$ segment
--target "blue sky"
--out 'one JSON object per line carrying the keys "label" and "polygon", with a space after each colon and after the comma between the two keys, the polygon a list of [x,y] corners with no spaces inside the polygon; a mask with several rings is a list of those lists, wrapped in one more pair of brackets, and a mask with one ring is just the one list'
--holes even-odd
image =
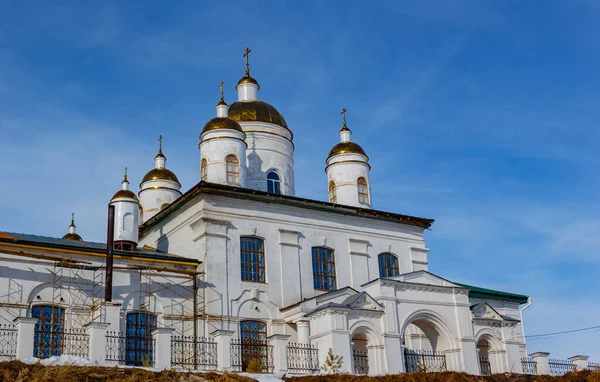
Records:
{"label": "blue sky", "polygon": [[[235,100],[234,85],[244,72],[243,49],[251,46],[251,72],[261,85],[260,98],[278,107],[294,133],[297,196],[326,200],[327,190],[324,162],[329,149],[338,141],[341,107],[348,109],[348,125],[371,159],[371,182],[374,208],[437,219],[426,235],[431,271],[451,280],[531,295],[535,304],[524,313],[527,335],[600,325],[600,256],[600,161],[599,154],[600,6],[595,1],[474,1],[364,2],[221,1],[206,7],[192,0],[168,7],[161,1],[134,1],[24,2],[0,0],[0,149],[4,165],[0,166],[0,230],[61,237],[67,230],[71,212],[75,212],[79,233],[87,240],[104,241],[106,204],[119,185],[126,165],[134,187],[152,166],[159,134],[163,134],[167,166],[176,172],[186,190],[199,181],[198,136],[205,122],[214,116],[220,79],[225,81],[226,101]],[[528,351],[548,351],[557,359],[585,353],[600,361],[599,331],[528,342]]]}

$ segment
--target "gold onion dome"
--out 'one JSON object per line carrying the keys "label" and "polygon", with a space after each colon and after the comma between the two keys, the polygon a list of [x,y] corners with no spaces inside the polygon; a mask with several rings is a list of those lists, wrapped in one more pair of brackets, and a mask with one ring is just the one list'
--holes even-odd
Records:
{"label": "gold onion dome", "polygon": [[134,192],[133,192],[130,190],[118,190],[113,196],[111,200],[111,202],[115,200],[115,199],[124,198],[128,198],[133,199],[137,201],[138,199]]}
{"label": "gold onion dome", "polygon": [[260,90],[260,86],[257,81],[257,80],[250,76],[249,73],[248,73],[237,82],[236,88],[243,84],[249,83],[251,84],[255,84]]}
{"label": "gold onion dome", "polygon": [[163,167],[164,168],[155,168],[149,171],[144,177],[141,183],[154,180],[162,180],[171,181],[175,182],[180,185],[179,181],[176,175],[171,171]]}
{"label": "gold onion dome", "polygon": [[62,239],[66,240],[79,241],[83,241],[83,240],[80,235],[78,235],[75,231],[76,225],[75,227],[74,220],[74,214],[73,212],[71,223],[69,227],[69,232],[62,237]]}
{"label": "gold onion dome", "polygon": [[248,101],[235,101],[229,108],[229,118],[238,122],[249,121],[255,121],[272,123],[283,127],[289,130],[286,122],[284,118],[274,107],[267,103],[257,100],[250,100]]}
{"label": "gold onion dome", "polygon": [[215,117],[207,122],[203,128],[202,133],[214,130],[223,129],[228,129],[235,130],[239,131],[243,133],[243,130],[239,123],[234,120],[230,118],[224,117]]}
{"label": "gold onion dome", "polygon": [[83,241],[81,237],[76,233],[67,233],[61,238],[65,240],[79,241]]}
{"label": "gold onion dome", "polygon": [[330,152],[328,156],[328,159],[336,155],[345,154],[359,154],[364,156],[368,158],[368,157],[362,147],[356,143],[348,141],[349,142],[341,142],[335,145]]}

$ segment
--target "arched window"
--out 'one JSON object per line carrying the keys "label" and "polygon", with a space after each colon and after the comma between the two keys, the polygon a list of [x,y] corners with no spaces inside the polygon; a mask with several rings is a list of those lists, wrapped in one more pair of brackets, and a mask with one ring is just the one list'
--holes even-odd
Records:
{"label": "arched window", "polygon": [[334,253],[333,250],[323,247],[312,247],[312,253],[313,275],[314,288],[318,290],[336,290],[336,279]]}
{"label": "arched window", "polygon": [[267,173],[267,184],[268,192],[272,194],[281,194],[281,184],[279,175],[275,172],[271,171]]}
{"label": "arched window", "polygon": [[206,181],[207,177],[207,162],[206,158],[203,158],[201,161],[201,181]]}
{"label": "arched window", "polygon": [[127,365],[141,366],[153,360],[153,341],[151,333],[157,326],[156,319],[156,315],[148,312],[132,312],[127,314],[126,339],[126,355],[125,359]]}
{"label": "arched window", "polygon": [[32,306],[31,317],[39,319],[34,328],[34,357],[39,358],[48,358],[54,356],[61,356],[63,351],[64,341],[64,325],[65,309],[60,307],[49,305]]}
{"label": "arched window", "polygon": [[379,271],[380,277],[390,277],[399,275],[398,257],[390,253],[383,253],[378,255]]}
{"label": "arched window", "polygon": [[234,155],[228,155],[226,158],[226,163],[227,183],[237,185],[240,183],[240,174],[239,159]]}
{"label": "arched window", "polygon": [[328,187],[329,199],[330,203],[337,203],[336,186],[335,182],[332,180],[331,182],[330,180]]}
{"label": "arched window", "polygon": [[260,321],[246,320],[240,322],[240,338],[243,342],[247,342],[252,341],[252,342],[261,341],[267,341],[267,329],[265,323]]}
{"label": "arched window", "polygon": [[128,232],[133,232],[134,226],[133,228],[134,223],[133,220],[133,216],[132,214],[128,212],[129,213],[125,213],[123,217],[123,231]]}
{"label": "arched window", "polygon": [[260,282],[265,283],[265,265],[264,244],[264,240],[256,237],[249,236],[240,238],[241,256],[241,277],[242,281]]}
{"label": "arched window", "polygon": [[357,179],[358,189],[358,199],[359,203],[364,204],[369,204],[369,197],[368,184],[365,178],[361,177]]}

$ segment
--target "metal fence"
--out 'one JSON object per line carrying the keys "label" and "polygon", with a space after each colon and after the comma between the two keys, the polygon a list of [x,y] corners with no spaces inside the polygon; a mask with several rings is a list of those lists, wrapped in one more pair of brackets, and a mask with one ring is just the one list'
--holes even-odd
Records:
{"label": "metal fence", "polygon": [[173,336],[171,339],[171,363],[173,367],[178,367],[193,370],[211,370],[217,368],[217,344],[213,339],[201,337],[195,338],[192,336]]}
{"label": "metal fence", "polygon": [[235,339],[232,339],[230,351],[232,367],[233,371],[246,371],[249,365],[252,360],[258,360],[262,366],[262,372],[271,373],[273,370],[273,346],[268,343],[268,341],[251,341]]}
{"label": "metal fence", "polygon": [[491,371],[491,365],[488,357],[479,357],[479,358],[480,375],[487,376],[492,374]]}
{"label": "metal fence", "polygon": [[530,357],[525,357],[521,359],[523,374],[532,375],[536,375],[537,373],[537,363]]}
{"label": "metal fence", "polygon": [[365,375],[369,373],[369,365],[368,350],[359,350],[353,349],[354,372],[357,374],[365,374]]}
{"label": "metal fence", "polygon": [[0,361],[6,361],[11,360],[16,358],[17,344],[17,330],[14,325],[4,324],[0,326]]}
{"label": "metal fence", "polygon": [[121,365],[126,364],[126,337],[124,333],[118,332],[113,332],[109,331],[106,335],[106,343],[105,347],[106,357],[106,362],[111,363],[115,363]]}
{"label": "metal fence", "polygon": [[563,375],[569,372],[573,372],[575,368],[573,363],[567,360],[563,360],[549,359],[549,365],[550,375],[557,376]]}
{"label": "metal fence", "polygon": [[64,330],[63,337],[63,346],[62,355],[68,355],[75,356],[83,358],[88,358],[89,340],[89,335],[85,329],[72,329]]}
{"label": "metal fence", "polygon": [[318,354],[318,348],[315,346],[307,344],[293,343],[288,343],[287,348],[287,364],[289,372],[300,373],[316,373],[319,371]]}
{"label": "metal fence", "polygon": [[441,372],[447,370],[445,353],[441,352],[405,349],[404,352],[406,371],[410,373],[422,371],[423,372]]}

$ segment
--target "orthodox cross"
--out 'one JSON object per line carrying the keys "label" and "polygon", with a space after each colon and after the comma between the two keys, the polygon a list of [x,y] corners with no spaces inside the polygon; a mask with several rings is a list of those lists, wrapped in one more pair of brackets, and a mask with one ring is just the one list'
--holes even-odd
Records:
{"label": "orthodox cross", "polygon": [[343,126],[346,127],[346,114],[347,110],[344,108],[342,108],[341,115],[342,113],[343,122]]}
{"label": "orthodox cross", "polygon": [[124,176],[124,181],[128,181],[127,176],[127,167],[125,167]]}
{"label": "orthodox cross", "polygon": [[224,83],[223,81],[220,81],[220,86],[219,84],[220,92],[221,101],[224,101],[224,93],[223,89]]}
{"label": "orthodox cross", "polygon": [[159,153],[162,153],[162,139],[163,139],[162,135],[159,135],[158,142],[159,140]]}
{"label": "orthodox cross", "polygon": [[247,47],[245,48],[245,52],[243,56],[246,60],[246,74],[248,77],[250,72],[249,69],[249,53],[252,51]]}
{"label": "orthodox cross", "polygon": [[72,213],[72,218],[71,225],[74,226],[74,213]]}

